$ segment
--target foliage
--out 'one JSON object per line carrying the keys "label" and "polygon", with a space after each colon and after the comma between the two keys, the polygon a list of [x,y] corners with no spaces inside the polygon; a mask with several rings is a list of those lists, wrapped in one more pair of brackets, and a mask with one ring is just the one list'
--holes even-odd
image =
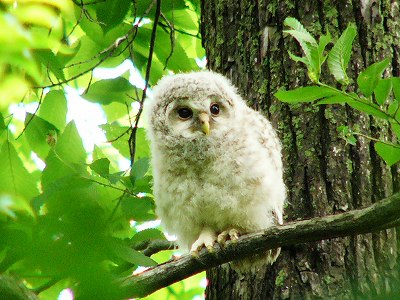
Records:
{"label": "foliage", "polygon": [[[357,141],[354,136],[362,136],[375,141],[375,150],[386,162],[390,166],[400,161],[400,77],[381,78],[389,64],[389,59],[374,63],[360,73],[357,78],[357,92],[353,92],[352,80],[347,76],[347,68],[350,60],[352,44],[357,32],[354,24],[349,24],[347,28],[337,40],[329,51],[324,50],[331,41],[330,34],[322,35],[318,42],[295,18],[287,18],[284,23],[290,28],[286,32],[298,41],[305,56],[301,57],[288,53],[292,59],[304,63],[308,71],[308,76],[314,85],[297,88],[293,90],[280,90],[275,95],[279,100],[289,103],[299,103],[312,102],[317,105],[328,104],[348,105],[375,118],[383,120],[389,123],[393,137],[389,140],[382,140],[371,137],[343,125],[339,126],[338,130],[346,141],[350,144],[355,145]],[[327,60],[329,71],[341,88],[323,83],[320,79],[322,65]]]}
{"label": "foliage", "polygon": [[[0,6],[0,77],[4,79],[0,83],[0,273],[15,274],[42,299],[55,299],[62,289],[71,288],[76,299],[85,298],[118,299],[115,280],[129,274],[139,266],[152,266],[157,263],[135,248],[138,242],[165,236],[157,229],[140,231],[138,225],[155,220],[149,163],[149,151],[143,129],[138,122],[147,87],[153,85],[165,73],[198,69],[195,59],[204,56],[199,34],[199,1],[164,0],[158,10],[159,1],[106,0],[102,1],[76,0],[2,0]],[[108,120],[101,127],[109,142],[97,145],[88,152],[74,121],[68,119],[70,100],[66,96],[67,86],[78,89],[86,100],[98,104]],[[96,78],[93,72],[96,68],[114,68],[126,60],[130,60],[145,80],[145,86],[140,89],[133,85],[126,73],[107,79]],[[37,107],[21,120],[13,113],[18,108]],[[124,159],[131,160],[133,166],[129,170],[120,169],[119,162]],[[200,293],[198,289],[187,290],[179,288],[180,295]],[[135,141],[134,149],[128,145],[128,139]]]}

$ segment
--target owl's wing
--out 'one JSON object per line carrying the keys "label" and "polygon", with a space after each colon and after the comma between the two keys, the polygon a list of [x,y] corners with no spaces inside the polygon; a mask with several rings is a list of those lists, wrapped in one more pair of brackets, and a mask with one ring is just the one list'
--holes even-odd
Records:
{"label": "owl's wing", "polygon": [[276,132],[271,123],[265,118],[261,114],[257,113],[258,116],[259,126],[256,127],[260,129],[258,132],[259,138],[258,136],[260,142],[262,146],[265,150],[266,155],[271,158],[272,162],[276,169],[280,177],[282,177],[282,165],[281,148],[281,144]]}
{"label": "owl's wing", "polygon": [[276,174],[274,181],[272,195],[274,204],[272,213],[274,217],[274,223],[278,225],[283,224],[283,206],[286,196],[286,189],[283,180],[283,169],[281,151],[281,144],[276,132],[273,127],[271,123],[265,118],[261,114],[257,113],[258,117],[259,126],[256,127],[259,128],[258,134],[258,138],[260,142],[263,149],[265,149],[265,155],[270,158]]}

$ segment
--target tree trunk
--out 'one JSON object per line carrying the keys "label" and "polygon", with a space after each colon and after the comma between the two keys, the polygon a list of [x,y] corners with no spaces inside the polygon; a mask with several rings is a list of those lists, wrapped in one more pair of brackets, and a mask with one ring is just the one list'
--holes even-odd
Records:
{"label": "tree trunk", "polygon": [[[364,67],[385,57],[392,58],[391,71],[393,76],[400,76],[399,1],[326,1],[202,0],[202,36],[207,55],[209,68],[227,75],[239,89],[242,95],[256,109],[262,110],[278,130],[284,149],[285,178],[288,190],[285,222],[336,213],[366,206],[399,190],[399,167],[388,168],[377,155],[371,142],[362,138],[358,139],[356,146],[347,145],[338,135],[336,128],[340,125],[348,125],[364,133],[378,138],[389,134],[386,126],[345,106],[286,105],[277,101],[272,95],[281,87],[292,88],[308,84],[305,67],[289,59],[288,50],[300,55],[300,49],[294,40],[283,33],[283,20],[289,16],[296,17],[315,37],[328,31],[336,39],[351,21],[356,23],[358,29],[349,72],[354,79]],[[267,266],[258,273],[250,273],[240,277],[227,264],[207,271],[209,283],[206,292],[207,299],[374,299],[398,292],[399,286],[399,262],[398,241],[395,228],[375,233],[299,245],[284,249],[274,266]],[[322,79],[329,81],[329,77],[325,74]]]}

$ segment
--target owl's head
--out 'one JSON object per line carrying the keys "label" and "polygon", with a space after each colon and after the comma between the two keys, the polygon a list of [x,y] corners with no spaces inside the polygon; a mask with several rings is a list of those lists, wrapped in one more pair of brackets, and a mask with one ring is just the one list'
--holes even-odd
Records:
{"label": "owl's head", "polygon": [[205,137],[220,136],[228,131],[233,125],[234,120],[238,121],[237,108],[245,104],[228,79],[221,75],[210,71],[202,71],[196,72],[164,76],[153,89],[153,97],[146,100],[145,107],[150,125],[149,128],[153,135],[159,133],[166,136],[172,136],[192,139]]}

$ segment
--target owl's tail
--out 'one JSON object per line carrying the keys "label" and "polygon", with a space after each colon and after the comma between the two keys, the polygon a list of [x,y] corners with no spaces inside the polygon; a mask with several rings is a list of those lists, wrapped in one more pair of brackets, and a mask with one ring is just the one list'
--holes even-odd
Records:
{"label": "owl's tail", "polygon": [[[256,272],[260,269],[267,264],[272,265],[277,259],[281,251],[280,246],[279,248],[267,250],[266,252],[252,256],[248,258],[240,259],[233,261],[229,263],[232,268],[240,275],[246,272]],[[274,223],[277,225],[283,225],[283,214],[281,209],[276,207],[272,212],[274,219]]]}

